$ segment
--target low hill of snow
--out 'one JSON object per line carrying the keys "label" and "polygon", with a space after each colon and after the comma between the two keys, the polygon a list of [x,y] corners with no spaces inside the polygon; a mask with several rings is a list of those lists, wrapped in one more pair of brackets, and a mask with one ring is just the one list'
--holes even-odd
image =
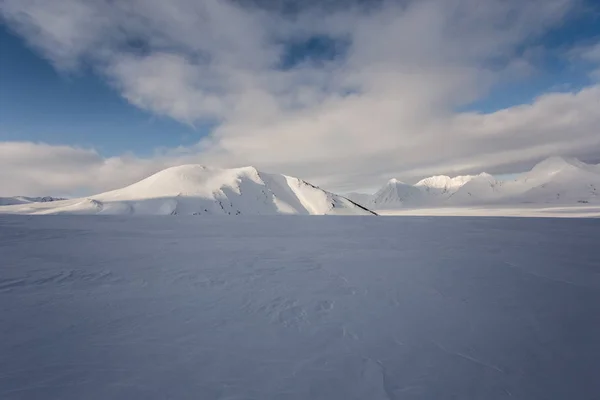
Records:
{"label": "low hill of snow", "polygon": [[89,197],[49,203],[22,204],[18,206],[3,207],[0,212],[34,214],[89,214],[198,215],[247,215],[295,214],[314,215],[373,215],[374,213],[344,197],[328,192],[300,179],[288,176],[261,172],[253,167],[226,169],[212,168],[200,165],[184,165],[166,169],[127,187]]}
{"label": "low hill of snow", "polygon": [[55,201],[66,200],[63,198],[57,198],[48,196],[40,197],[17,196],[15,197],[0,197],[0,206],[15,205],[32,203],[41,202],[43,203]]}

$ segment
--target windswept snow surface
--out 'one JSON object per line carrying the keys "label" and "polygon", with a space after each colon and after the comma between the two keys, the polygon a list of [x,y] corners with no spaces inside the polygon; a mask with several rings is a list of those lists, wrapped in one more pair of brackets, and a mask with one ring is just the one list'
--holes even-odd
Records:
{"label": "windswept snow surface", "polygon": [[370,215],[374,213],[344,197],[328,192],[300,179],[288,176],[261,172],[252,167],[229,169],[221,169],[192,164],[168,168],[127,187],[89,197],[56,202],[49,204],[30,204],[0,208],[0,213],[25,214],[91,214],[192,215],[261,215],[284,214],[317,215]]}
{"label": "windswept snow surface", "polygon": [[600,220],[587,219],[431,218],[250,217],[242,215],[235,218],[40,216],[0,216],[0,398],[4,400],[29,399],[94,400],[147,399],[267,399],[379,400],[402,399],[597,399],[600,392],[600,323]]}

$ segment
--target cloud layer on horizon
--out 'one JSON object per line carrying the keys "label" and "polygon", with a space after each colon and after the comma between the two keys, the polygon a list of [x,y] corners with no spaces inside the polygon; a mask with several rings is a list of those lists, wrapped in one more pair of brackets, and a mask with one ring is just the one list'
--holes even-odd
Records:
{"label": "cloud layer on horizon", "polygon": [[[191,147],[158,151],[155,157],[142,159],[133,155],[105,158],[90,149],[16,142],[0,144],[0,195],[94,192],[119,187],[170,165],[194,162],[223,166],[254,165],[261,169],[298,176],[333,190],[344,191],[372,187],[393,176],[409,180],[438,173],[459,174],[478,172],[510,173],[519,171],[550,155],[569,155],[596,162],[600,151],[600,85],[594,84],[575,92],[543,94],[530,105],[520,105],[487,114],[455,111],[488,93],[494,86],[536,74],[537,38],[581,10],[582,0],[447,0],[355,2],[338,7],[336,2],[315,2],[297,9],[288,1],[262,3],[255,1],[132,0],[120,2],[104,0],[2,0],[0,12],[6,23],[58,69],[69,71],[90,67],[134,106],[193,125],[209,121],[216,125],[210,136]],[[305,43],[316,38],[327,38],[328,56],[312,58],[309,52],[289,55],[294,43]],[[593,77],[600,65],[598,45],[581,50],[576,56],[592,65]]]}

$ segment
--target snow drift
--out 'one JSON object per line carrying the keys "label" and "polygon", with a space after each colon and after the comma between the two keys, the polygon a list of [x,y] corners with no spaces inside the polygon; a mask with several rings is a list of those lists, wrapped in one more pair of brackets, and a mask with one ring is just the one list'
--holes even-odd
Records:
{"label": "snow drift", "polygon": [[41,204],[28,204],[2,208],[1,212],[33,214],[115,214],[172,215],[178,214],[189,215],[238,215],[242,214],[259,215],[285,214],[324,215],[373,215],[374,213],[344,197],[328,192],[300,179],[288,176],[261,172],[253,167],[226,169],[211,168],[201,165],[184,165],[166,169],[127,187],[89,197]]}

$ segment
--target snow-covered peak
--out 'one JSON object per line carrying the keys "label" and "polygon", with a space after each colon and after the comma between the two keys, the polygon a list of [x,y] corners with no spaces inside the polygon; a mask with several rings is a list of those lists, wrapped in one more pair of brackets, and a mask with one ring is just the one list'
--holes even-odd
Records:
{"label": "snow-covered peak", "polygon": [[125,199],[129,200],[155,198],[179,196],[209,196],[225,187],[236,189],[239,194],[239,187],[242,181],[249,181],[259,184],[263,184],[257,169],[251,166],[247,167],[228,169],[213,168],[197,164],[189,164],[168,168],[127,187],[93,197],[98,200],[115,199]]}
{"label": "snow-covered peak", "polygon": [[600,165],[586,164],[574,158],[552,157],[539,163],[530,171],[522,175],[512,184],[522,190],[516,198],[521,202],[534,203],[559,203],[563,204],[582,203],[600,203]]}
{"label": "snow-covered peak", "polygon": [[493,176],[487,173],[482,173],[471,177],[472,178],[454,191],[448,199],[449,203],[454,204],[470,204],[489,200],[497,197],[498,192],[502,186],[501,182],[497,181]]}
{"label": "snow-covered peak", "polygon": [[374,213],[344,197],[323,190],[303,180],[288,176],[261,172],[253,167],[227,169],[213,168],[202,165],[191,164],[168,168],[127,187],[85,198],[59,202],[53,205],[26,206],[2,210],[7,212],[28,213],[133,214],[230,215],[300,214],[311,215],[370,215]]}
{"label": "snow-covered peak", "polygon": [[415,186],[422,186],[431,188],[442,189],[455,189],[460,187],[474,178],[472,175],[458,176],[452,178],[448,176],[443,175],[439,175],[426,178],[418,182]]}
{"label": "snow-covered peak", "polygon": [[588,174],[586,173],[600,174],[600,167],[597,165],[586,164],[575,158],[551,157],[542,161],[534,166],[528,173],[524,174],[524,178],[531,179],[551,179],[554,175],[566,173],[568,174],[581,173]]}
{"label": "snow-covered peak", "polygon": [[395,178],[391,178],[387,183],[389,185],[398,185],[398,184],[402,185],[406,185],[406,183]]}
{"label": "snow-covered peak", "polygon": [[459,189],[475,177],[470,175],[451,177],[443,175],[439,175],[426,178],[418,182],[415,186],[430,196],[439,196],[445,198],[447,198],[453,194]]}
{"label": "snow-covered peak", "polygon": [[581,166],[585,164],[576,158],[570,157],[552,156],[536,164],[533,169],[540,167],[552,167],[559,168],[571,166]]}
{"label": "snow-covered peak", "polygon": [[499,181],[493,176],[487,173],[451,177],[443,175],[433,176],[422,180],[413,186],[405,184],[395,179],[388,181],[367,203],[369,208],[376,210],[384,210],[398,208],[416,208],[429,207],[520,204],[526,203],[535,204],[557,203],[566,205],[573,204],[600,204],[600,165],[587,164],[573,158],[551,157],[536,165],[531,171],[512,181]]}
{"label": "snow-covered peak", "polygon": [[495,177],[490,174],[484,172],[474,176],[463,185],[462,186],[466,185],[468,183],[476,181],[484,181],[492,183],[496,183],[497,181]]}
{"label": "snow-covered peak", "polygon": [[379,207],[394,207],[419,203],[421,199],[421,194],[419,189],[414,186],[395,179],[391,179],[379,190],[373,195],[369,204],[374,208]]}

